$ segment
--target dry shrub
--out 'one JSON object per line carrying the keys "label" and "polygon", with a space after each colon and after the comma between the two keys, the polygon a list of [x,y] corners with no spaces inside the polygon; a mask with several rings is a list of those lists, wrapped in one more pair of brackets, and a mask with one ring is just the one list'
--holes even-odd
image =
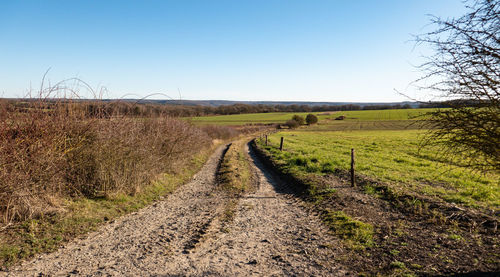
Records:
{"label": "dry shrub", "polygon": [[203,131],[209,135],[213,139],[223,139],[223,140],[235,138],[239,135],[246,134],[254,134],[266,130],[275,129],[277,125],[273,124],[246,124],[248,125],[234,126],[207,125],[205,125],[200,127]]}
{"label": "dry shrub", "polygon": [[[183,121],[168,117],[155,118],[139,119],[126,118],[103,120],[99,122],[98,137],[95,146],[99,155],[95,155],[96,175],[98,183],[94,182],[96,190],[90,193],[96,194],[103,193],[123,192],[134,194],[150,182],[152,176],[156,176],[160,173],[169,171],[173,172],[188,159],[211,141],[205,133]],[[86,183],[80,183],[85,188]]]}
{"label": "dry shrub", "polygon": [[51,102],[40,99],[39,101],[23,103],[21,107],[13,107],[12,103],[8,105],[2,105],[0,113],[0,208],[4,223],[13,219],[23,219],[37,215],[47,208],[43,203],[46,196],[57,193],[63,189],[65,182],[64,176],[67,153],[79,148],[86,138],[89,123],[82,119],[81,115],[66,108],[64,102]]}
{"label": "dry shrub", "polygon": [[229,139],[238,136],[240,133],[240,131],[230,126],[209,125],[205,125],[200,128],[206,133],[213,139]]}
{"label": "dry shrub", "polygon": [[240,126],[235,129],[242,134],[253,134],[268,130],[276,129],[278,125],[276,124],[249,124],[241,126]]}
{"label": "dry shrub", "polygon": [[293,120],[290,120],[286,121],[285,125],[289,127],[290,129],[294,129],[299,127],[300,125],[301,124],[297,121],[292,119]]}
{"label": "dry shrub", "polygon": [[[90,116],[83,102],[66,99],[67,87],[56,86],[41,91],[38,98],[25,101],[0,101],[0,223],[22,220],[39,216],[50,209],[55,197],[95,197],[106,196],[117,192],[133,194],[139,191],[161,172],[175,171],[177,167],[202,148],[210,144],[210,137],[204,132],[183,121],[168,117],[160,116],[152,118],[131,118],[103,113],[106,104],[95,101],[103,110],[93,110]],[[64,91],[63,99],[59,93]]]}

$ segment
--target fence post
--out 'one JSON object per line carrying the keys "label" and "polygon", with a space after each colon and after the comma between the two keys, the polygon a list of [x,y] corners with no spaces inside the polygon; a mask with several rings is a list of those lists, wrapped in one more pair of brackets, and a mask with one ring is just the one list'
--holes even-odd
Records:
{"label": "fence post", "polygon": [[355,164],[355,152],[353,147],[351,150],[351,171],[350,169],[351,177],[351,184],[354,188],[355,184],[355,168],[354,170]]}
{"label": "fence post", "polygon": [[280,151],[284,150],[283,149],[283,143],[284,139],[285,138],[281,137],[280,146]]}
{"label": "fence post", "polygon": [[267,147],[268,143],[268,136],[266,133],[265,138],[265,144]]}

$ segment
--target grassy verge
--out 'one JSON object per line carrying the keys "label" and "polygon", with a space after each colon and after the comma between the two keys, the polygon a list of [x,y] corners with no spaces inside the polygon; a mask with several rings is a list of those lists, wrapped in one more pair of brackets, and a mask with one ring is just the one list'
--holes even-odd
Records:
{"label": "grassy verge", "polygon": [[240,140],[231,144],[225,155],[220,167],[219,172],[219,181],[221,186],[224,190],[233,194],[240,194],[248,190],[251,176],[250,167],[248,160],[244,152],[244,148],[245,140]]}
{"label": "grassy verge", "polygon": [[327,210],[322,217],[323,222],[334,232],[334,234],[350,244],[349,246],[353,248],[362,248],[366,246],[373,246],[374,244],[373,237],[374,233],[374,229],[372,225],[358,220],[353,219],[341,211],[337,211]]}
{"label": "grassy verge", "polygon": [[248,139],[241,139],[232,143],[228,149],[220,166],[218,174],[218,178],[220,189],[227,195],[229,199],[224,209],[222,218],[223,226],[222,224],[223,231],[227,231],[225,228],[234,218],[239,198],[245,193],[252,189],[251,183],[252,174],[251,169],[247,155],[245,152],[245,145]]}
{"label": "grassy verge", "polygon": [[64,207],[64,212],[44,216],[40,218],[28,220],[14,225],[9,226],[0,232],[0,267],[4,268],[42,252],[50,252],[56,250],[61,244],[94,230],[105,222],[110,221],[118,217],[138,210],[170,193],[187,181],[197,172],[208,158],[213,149],[205,149],[174,174],[163,174],[150,185],[146,187],[139,193],[133,196],[125,194],[117,194],[103,198],[92,199],[86,198],[74,199],[68,198],[60,205]]}

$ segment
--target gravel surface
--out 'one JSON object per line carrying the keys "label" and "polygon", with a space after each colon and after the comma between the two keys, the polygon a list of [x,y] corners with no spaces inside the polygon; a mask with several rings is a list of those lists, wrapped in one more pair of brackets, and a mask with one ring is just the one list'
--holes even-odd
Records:
{"label": "gravel surface", "polygon": [[217,192],[215,178],[218,165],[225,149],[222,145],[213,155],[191,181],[163,200],[132,214],[123,217],[104,226],[86,238],[69,243],[54,253],[42,255],[7,272],[0,272],[2,276],[154,276],[196,276],[205,275],[228,276],[247,276],[251,275],[268,276],[338,276],[347,274],[337,266],[331,248],[338,244],[316,217],[308,212],[285,184],[275,177],[250,153],[250,157],[258,182],[258,190],[240,198],[233,222],[221,228],[220,218],[227,200]]}

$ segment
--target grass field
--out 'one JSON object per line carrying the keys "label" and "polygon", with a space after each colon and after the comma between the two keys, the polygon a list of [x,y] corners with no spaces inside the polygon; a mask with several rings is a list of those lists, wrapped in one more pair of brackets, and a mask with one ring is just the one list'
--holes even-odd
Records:
{"label": "grass field", "polygon": [[[439,158],[437,148],[420,148],[420,137],[428,131],[423,128],[425,123],[414,117],[432,109],[414,110],[353,111],[323,114],[318,124],[290,130],[283,130],[268,136],[268,146],[264,145],[264,139],[256,139],[258,151],[263,151],[263,157],[272,161],[272,166],[301,187],[311,206],[315,208],[330,231],[342,240],[347,251],[337,254],[355,270],[366,272],[366,276],[404,276],[437,275],[455,272],[467,267],[466,271],[497,271],[498,257],[498,238],[495,227],[500,209],[500,173],[481,174],[453,165],[450,161]],[[349,185],[349,173],[351,148],[355,148],[357,188]],[[284,137],[284,150],[279,151],[280,137]],[[340,115],[346,116],[345,120],[333,120]],[[485,222],[495,222],[490,227]]]}
{"label": "grass field", "polygon": [[[400,109],[396,110],[377,110],[355,111],[321,112],[311,112],[319,117],[319,125],[325,125],[336,124],[340,122],[361,121],[400,121],[417,119],[416,117],[434,109]],[[260,123],[266,124],[275,123],[283,123],[292,118],[293,115],[297,114],[305,117],[308,113],[291,113],[264,113],[246,114],[228,115],[212,116],[194,117],[187,119],[196,124],[236,125],[240,125]],[[344,121],[335,121],[334,119],[341,115],[347,116]]]}
{"label": "grass field", "polygon": [[372,120],[368,121],[358,120],[325,120],[318,124],[304,128],[299,129],[302,131],[336,131],[359,130],[406,130],[419,129],[423,126],[423,122],[415,120]]}
{"label": "grass field", "polygon": [[[255,113],[253,114],[243,114],[227,115],[211,116],[195,117],[188,119],[197,124],[205,124],[228,125],[236,125],[255,124],[257,123],[262,124],[283,123],[290,119],[295,114],[297,114],[305,117],[308,113]],[[330,116],[324,115],[323,116],[319,116],[321,120],[327,118]]]}
{"label": "grass field", "polygon": [[340,115],[346,116],[345,120],[350,121],[360,121],[367,120],[365,121],[392,120],[412,120],[416,119],[421,115],[435,109],[394,109],[390,110],[373,110],[351,111],[345,111],[333,112],[327,119],[333,119]]}
{"label": "grass field", "polygon": [[[348,169],[351,148],[355,148],[357,153],[357,172],[367,176],[390,184],[399,189],[409,189],[416,192],[438,197],[450,202],[461,203],[472,206],[500,209],[500,186],[498,174],[482,175],[452,165],[446,161],[438,161],[435,154],[436,149],[418,149],[419,136],[426,132],[418,129],[423,125],[415,119],[421,119],[421,115],[435,109],[401,109],[397,110],[378,110],[323,112],[315,113],[319,119],[318,124],[271,135],[270,140],[272,145],[269,149],[275,157],[281,160],[298,172],[322,174],[330,173],[337,169]],[[247,114],[200,117],[190,118],[196,124],[239,125],[257,123],[283,123],[295,114],[304,116],[309,113],[261,113],[259,114]],[[284,137],[286,150],[282,153],[277,150],[280,135]],[[345,120],[334,120],[341,115],[345,116]]]}
{"label": "grass field", "polygon": [[[284,163],[292,170],[299,173],[306,173],[325,174],[332,173],[336,169],[348,169],[350,165],[350,149],[354,148],[356,152],[356,164],[357,172],[375,179],[388,183],[397,189],[411,190],[420,193],[441,198],[449,202],[460,203],[471,206],[498,209],[500,208],[500,176],[496,174],[483,175],[436,160],[435,153],[436,149],[424,149],[419,152],[418,143],[418,137],[424,132],[416,130],[375,130],[326,132],[316,131],[298,131],[275,133],[269,137],[270,146],[266,147],[273,156]],[[284,137],[284,145],[285,151],[279,152],[279,138]]]}

